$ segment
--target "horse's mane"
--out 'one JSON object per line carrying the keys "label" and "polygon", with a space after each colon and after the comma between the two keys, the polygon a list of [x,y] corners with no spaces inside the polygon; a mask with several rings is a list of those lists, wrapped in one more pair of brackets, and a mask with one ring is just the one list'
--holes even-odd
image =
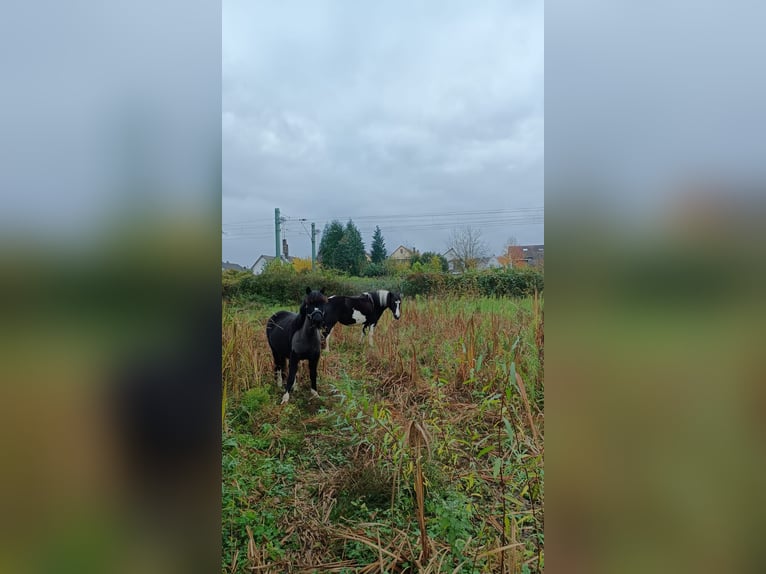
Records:
{"label": "horse's mane", "polygon": [[307,307],[310,305],[323,305],[328,302],[328,298],[320,291],[315,290],[306,294],[300,308],[295,324],[295,329],[297,330],[303,327],[307,314]]}

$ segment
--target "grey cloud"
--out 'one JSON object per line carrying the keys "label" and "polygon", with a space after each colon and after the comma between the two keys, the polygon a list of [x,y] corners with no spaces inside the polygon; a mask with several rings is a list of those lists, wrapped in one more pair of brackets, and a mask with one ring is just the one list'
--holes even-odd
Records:
{"label": "grey cloud", "polygon": [[[223,223],[273,218],[274,206],[298,217],[326,218],[464,210],[537,207],[543,204],[543,5],[533,2],[465,4],[456,2],[420,4],[397,3],[353,5],[347,3],[273,4],[228,2],[224,4],[223,85]],[[224,258],[245,263],[274,247],[267,237],[224,241]],[[417,240],[421,249],[442,249],[447,234],[417,230],[385,233],[387,244]],[[521,241],[542,242],[542,224],[516,229],[487,229],[488,241],[496,251],[508,235],[515,234]]]}

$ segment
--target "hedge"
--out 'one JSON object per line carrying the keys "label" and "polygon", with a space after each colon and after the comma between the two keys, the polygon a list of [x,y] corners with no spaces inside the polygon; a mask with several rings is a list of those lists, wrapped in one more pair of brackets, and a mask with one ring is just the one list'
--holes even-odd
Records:
{"label": "hedge", "polygon": [[228,299],[239,299],[258,300],[271,303],[300,303],[307,287],[323,289],[328,295],[352,295],[371,290],[384,289],[401,292],[404,296],[465,295],[496,297],[524,297],[543,290],[544,282],[543,273],[534,269],[495,269],[454,275],[435,272],[415,272],[401,277],[393,276],[358,278],[327,271],[297,272],[290,266],[269,266],[261,275],[254,275],[250,272],[224,271],[222,281],[223,296]]}
{"label": "hedge", "polygon": [[542,292],[544,285],[544,277],[542,272],[532,269],[494,269],[453,275],[442,273],[411,273],[405,279],[402,290],[404,294],[409,296],[418,295],[468,295],[492,297],[522,297],[532,295],[535,291]]}

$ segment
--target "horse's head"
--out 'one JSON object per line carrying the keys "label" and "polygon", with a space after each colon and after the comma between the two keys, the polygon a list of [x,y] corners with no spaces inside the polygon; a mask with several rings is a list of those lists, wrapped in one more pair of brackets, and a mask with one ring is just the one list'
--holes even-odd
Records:
{"label": "horse's head", "polygon": [[310,321],[312,327],[321,328],[324,321],[324,307],[327,302],[327,298],[322,290],[313,291],[308,286],[306,289],[306,295],[300,309],[300,314],[305,317]]}
{"label": "horse's head", "polygon": [[389,292],[388,301],[388,308],[390,308],[396,320],[399,320],[401,316],[401,294],[393,292]]}

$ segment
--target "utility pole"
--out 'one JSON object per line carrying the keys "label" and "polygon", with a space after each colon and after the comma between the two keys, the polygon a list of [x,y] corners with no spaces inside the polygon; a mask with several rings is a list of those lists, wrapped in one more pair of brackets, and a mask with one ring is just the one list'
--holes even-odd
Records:
{"label": "utility pole", "polygon": [[312,254],[312,261],[311,259],[312,267],[312,272],[315,268],[316,254],[316,236],[317,234],[314,221],[311,224],[311,232]]}
{"label": "utility pole", "polygon": [[280,208],[275,208],[275,256],[277,260],[281,260],[280,253],[281,246],[280,237]]}

